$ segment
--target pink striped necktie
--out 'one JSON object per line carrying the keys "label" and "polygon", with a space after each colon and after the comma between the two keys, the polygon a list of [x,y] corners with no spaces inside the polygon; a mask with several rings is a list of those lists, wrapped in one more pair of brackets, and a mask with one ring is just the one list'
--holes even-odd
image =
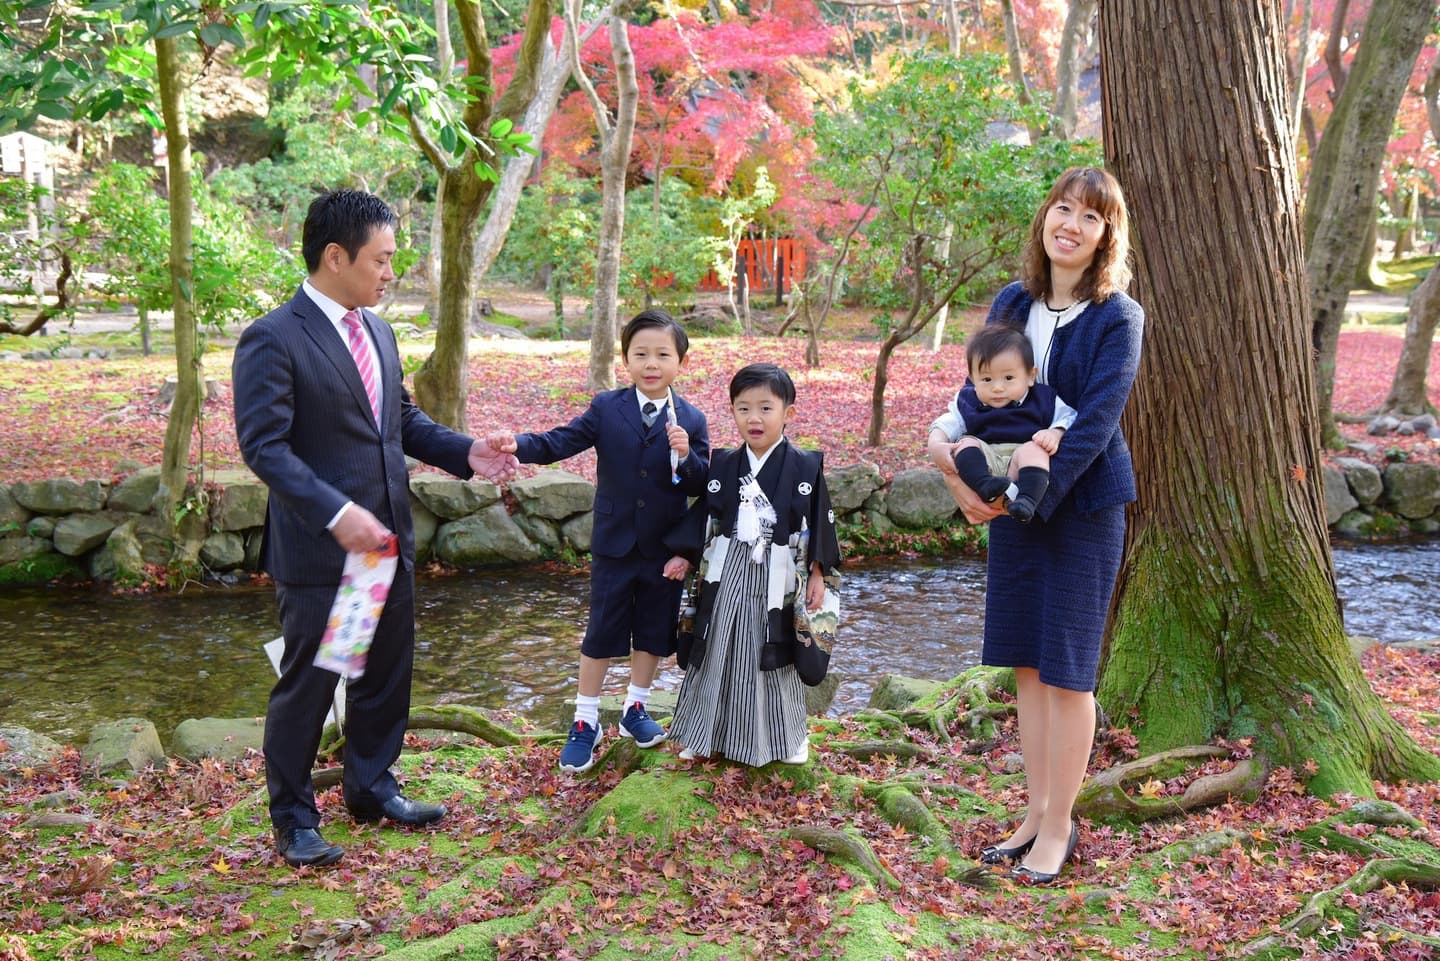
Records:
{"label": "pink striped necktie", "polygon": [[360,314],[354,309],[345,314],[342,319],[348,331],[348,345],[363,384],[372,411],[378,424],[380,410],[376,367],[367,339],[362,329]]}

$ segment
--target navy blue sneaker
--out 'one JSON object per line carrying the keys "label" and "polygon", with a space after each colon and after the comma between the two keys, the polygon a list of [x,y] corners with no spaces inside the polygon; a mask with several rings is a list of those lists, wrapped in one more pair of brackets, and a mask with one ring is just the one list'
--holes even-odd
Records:
{"label": "navy blue sneaker", "polygon": [[666,740],[667,734],[663,727],[651,718],[646,711],[643,703],[635,702],[626,711],[619,724],[621,736],[634,738],[638,748],[650,748]]}
{"label": "navy blue sneaker", "polygon": [[595,762],[595,749],[599,740],[599,730],[583,721],[576,721],[571,730],[566,743],[561,753],[559,766],[561,770],[582,773],[590,769]]}

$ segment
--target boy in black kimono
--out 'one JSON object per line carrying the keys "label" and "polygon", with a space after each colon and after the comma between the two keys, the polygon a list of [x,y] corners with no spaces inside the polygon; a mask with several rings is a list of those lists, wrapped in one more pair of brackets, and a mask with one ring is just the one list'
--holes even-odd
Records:
{"label": "boy in black kimono", "polygon": [[[825,589],[824,576],[834,575],[840,559],[833,514],[823,473],[823,454],[791,446],[782,431],[794,412],[795,389],[789,374],[773,364],[754,364],[741,369],[729,387],[733,415],[745,444],[713,456],[704,498],[695,503],[682,534],[672,540],[677,554],[666,566],[667,575],[683,579],[693,561],[699,560],[701,584],[695,627],[696,642],[689,654],[671,733],[685,759],[716,754],[756,767],[778,760],[799,765],[809,759],[804,687],[794,665],[795,644],[794,604],[805,604],[814,618],[838,616],[838,599]],[[806,595],[797,597],[797,563],[808,568]]]}

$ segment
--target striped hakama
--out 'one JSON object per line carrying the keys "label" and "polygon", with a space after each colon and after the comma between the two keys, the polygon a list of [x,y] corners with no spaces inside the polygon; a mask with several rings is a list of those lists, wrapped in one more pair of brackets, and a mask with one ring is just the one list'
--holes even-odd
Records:
{"label": "striped hakama", "polygon": [[792,665],[769,671],[759,670],[760,652],[766,639],[770,574],[773,552],[765,552],[761,563],[753,561],[748,546],[731,542],[734,549],[726,550],[702,661],[685,672],[669,737],[699,756],[720,755],[732,761],[758,767],[796,754],[807,734],[804,687]]}

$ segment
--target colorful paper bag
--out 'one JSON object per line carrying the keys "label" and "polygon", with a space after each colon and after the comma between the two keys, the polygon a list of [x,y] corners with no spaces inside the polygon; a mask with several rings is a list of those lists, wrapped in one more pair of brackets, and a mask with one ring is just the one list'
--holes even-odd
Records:
{"label": "colorful paper bag", "polygon": [[363,676],[369,650],[398,566],[398,539],[392,534],[380,550],[348,554],[342,577],[314,663],[318,667],[336,672],[348,680]]}

